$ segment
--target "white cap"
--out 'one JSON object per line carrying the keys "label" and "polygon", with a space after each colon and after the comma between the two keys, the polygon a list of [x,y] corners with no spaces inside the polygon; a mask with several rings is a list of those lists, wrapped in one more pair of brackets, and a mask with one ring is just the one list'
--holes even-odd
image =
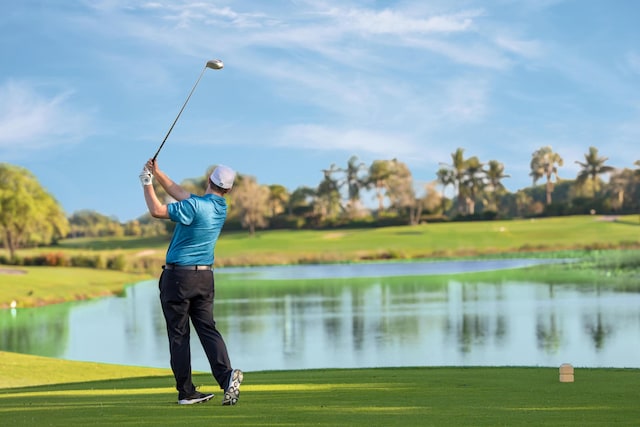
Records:
{"label": "white cap", "polygon": [[230,168],[226,166],[222,165],[218,165],[210,175],[210,179],[212,183],[224,189],[230,189],[232,188],[236,173]]}

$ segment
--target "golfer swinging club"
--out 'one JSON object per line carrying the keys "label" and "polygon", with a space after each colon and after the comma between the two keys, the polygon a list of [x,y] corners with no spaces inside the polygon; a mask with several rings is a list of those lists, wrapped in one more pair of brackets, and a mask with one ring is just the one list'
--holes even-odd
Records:
{"label": "golfer swinging club", "polygon": [[[173,181],[159,168],[155,160],[149,159],[140,175],[146,203],[152,217],[173,220],[176,225],[166,256],[166,262],[159,280],[160,299],[167,327],[172,369],[175,378],[179,404],[191,404],[209,401],[215,395],[197,391],[192,381],[190,345],[190,319],[198,335],[209,362],[213,376],[225,394],[221,405],[234,405],[238,402],[243,374],[241,370],[232,369],[225,342],[216,327],[213,315],[214,289],[214,276],[212,268],[214,261],[214,248],[227,215],[227,205],[223,196],[231,190],[236,173],[228,167],[219,164],[209,177],[206,193],[202,196],[191,194]],[[176,202],[164,204],[158,200],[152,182],[154,175],[157,181]]]}

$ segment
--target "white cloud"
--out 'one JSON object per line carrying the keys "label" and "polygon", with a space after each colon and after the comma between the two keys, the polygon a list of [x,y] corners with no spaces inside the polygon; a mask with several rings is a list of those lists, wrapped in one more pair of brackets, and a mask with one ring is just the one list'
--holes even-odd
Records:
{"label": "white cloud", "polygon": [[506,51],[516,54],[523,57],[533,58],[538,57],[542,54],[542,48],[540,42],[533,40],[522,40],[514,37],[506,36],[498,36],[495,40],[496,45],[502,48]]}
{"label": "white cloud", "polygon": [[72,94],[70,91],[65,91],[53,96],[47,96],[37,92],[37,89],[24,82],[9,81],[0,86],[0,147],[13,150],[34,149],[64,143],[74,142],[86,135],[89,119],[84,113],[74,110],[69,104],[69,100]]}
{"label": "white cloud", "polygon": [[458,80],[451,82],[448,91],[448,100],[444,107],[445,114],[452,122],[473,122],[481,120],[487,113],[488,108],[487,104],[488,92],[488,86],[486,82],[478,79],[467,79],[465,80]]}
{"label": "white cloud", "polygon": [[353,33],[385,34],[400,35],[417,33],[421,34],[463,32],[467,31],[472,27],[473,19],[481,13],[474,11],[467,11],[455,14],[430,16],[419,18],[407,15],[400,11],[385,9],[380,11],[365,9],[351,9],[333,8],[325,13],[341,24],[342,28]]}
{"label": "white cloud", "polygon": [[342,129],[331,128],[324,126],[309,124],[291,125],[284,129],[279,145],[300,149],[311,149],[321,151],[341,151],[349,153],[362,153],[363,157],[367,155],[380,156],[387,158],[399,158],[414,157],[420,154],[419,150],[407,136],[388,132],[380,132],[367,129],[348,128]]}

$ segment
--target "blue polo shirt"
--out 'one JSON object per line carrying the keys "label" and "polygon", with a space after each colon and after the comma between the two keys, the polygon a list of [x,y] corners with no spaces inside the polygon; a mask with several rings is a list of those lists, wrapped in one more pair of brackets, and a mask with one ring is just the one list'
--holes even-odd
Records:
{"label": "blue polo shirt", "polygon": [[177,223],[166,255],[166,263],[181,265],[214,265],[214,249],[227,215],[227,204],[223,197],[213,194],[206,194],[202,197],[192,194],[188,199],[168,204],[168,213],[171,220]]}

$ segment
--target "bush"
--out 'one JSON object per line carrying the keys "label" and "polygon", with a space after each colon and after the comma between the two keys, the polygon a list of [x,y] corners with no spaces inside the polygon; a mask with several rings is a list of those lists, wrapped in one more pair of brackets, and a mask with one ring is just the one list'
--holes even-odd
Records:
{"label": "bush", "polygon": [[71,266],[75,267],[92,268],[104,268],[105,264],[101,257],[98,255],[89,256],[87,255],[76,255],[71,258]]}
{"label": "bush", "polygon": [[121,271],[125,271],[127,266],[127,262],[126,257],[122,254],[120,254],[108,260],[107,261],[107,266],[106,264],[107,269]]}
{"label": "bush", "polygon": [[44,265],[49,266],[68,266],[72,264],[66,255],[61,252],[56,252],[54,253],[48,253],[44,255]]}

